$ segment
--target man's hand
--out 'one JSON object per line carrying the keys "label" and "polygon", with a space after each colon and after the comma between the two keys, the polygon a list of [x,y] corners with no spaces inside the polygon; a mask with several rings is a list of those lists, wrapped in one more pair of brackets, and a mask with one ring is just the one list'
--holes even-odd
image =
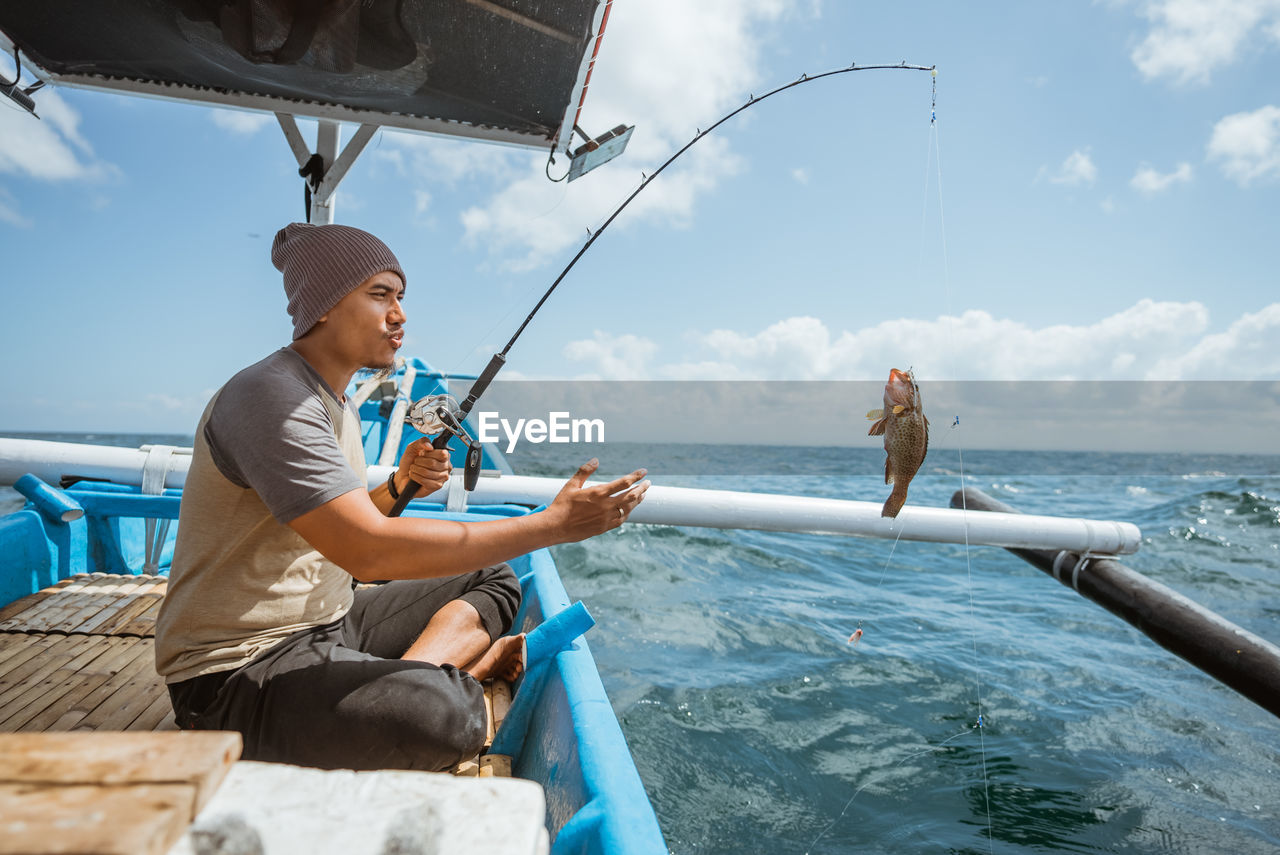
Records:
{"label": "man's hand", "polygon": [[[470,522],[442,519],[386,516],[386,508],[375,505],[375,498],[389,507],[390,497],[384,487],[371,492],[356,488],[292,520],[288,525],[320,553],[360,581],[446,577],[474,571],[553,544],[579,541],[618,527],[641,500],[649,485],[643,469],[605,484],[586,485],[587,479],[599,466],[594,459],[575,472],[546,510],[525,516]],[[447,478],[449,467],[443,451],[432,451],[426,439],[409,445],[396,474],[398,481],[407,471],[427,489],[437,489]]]}
{"label": "man's hand", "polygon": [[620,526],[633,509],[640,503],[649,485],[647,480],[639,483],[646,473],[643,468],[606,484],[585,485],[587,480],[598,468],[598,460],[593,459],[585,464],[569,479],[545,512],[555,521],[558,542],[575,542],[591,537]]}
{"label": "man's hand", "polygon": [[432,448],[431,439],[423,437],[407,446],[401,458],[395,478],[397,491],[403,492],[411,479],[421,485],[418,496],[427,496],[444,486],[448,480],[452,469],[449,450],[445,448],[437,450]]}

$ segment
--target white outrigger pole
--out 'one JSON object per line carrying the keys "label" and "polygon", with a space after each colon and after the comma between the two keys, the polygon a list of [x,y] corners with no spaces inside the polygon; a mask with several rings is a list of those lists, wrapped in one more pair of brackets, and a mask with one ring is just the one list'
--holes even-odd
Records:
{"label": "white outrigger pole", "polygon": [[[906,506],[896,519],[880,517],[881,503],[653,485],[629,518],[631,523],[826,534],[1031,549],[1047,549],[1115,555],[1137,552],[1141,539],[1140,530],[1132,523],[1003,513],[975,513],[957,509]],[[0,484],[11,484],[28,471],[51,485],[75,477],[140,485],[148,454],[140,450],[41,441],[0,438]],[[549,504],[564,484],[560,479],[509,475],[485,472],[469,497],[470,504],[517,504],[532,507]],[[190,456],[174,455],[164,486],[179,489],[184,483]],[[393,467],[379,464],[367,469],[370,486],[385,482]],[[445,503],[448,487],[426,498]]]}

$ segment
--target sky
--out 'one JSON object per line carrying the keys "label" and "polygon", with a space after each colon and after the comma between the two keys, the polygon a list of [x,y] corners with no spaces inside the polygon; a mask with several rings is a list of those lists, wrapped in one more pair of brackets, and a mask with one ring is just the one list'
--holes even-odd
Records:
{"label": "sky", "polygon": [[[808,83],[754,106],[701,140],[641,194],[583,257],[512,350],[503,379],[883,381],[890,367],[912,367],[925,390],[931,381],[1280,381],[1280,228],[1280,0],[1146,0],[889,4],[824,0],[616,0],[580,123],[594,134],[623,122],[637,126],[626,154],[571,185],[544,178],[545,153],[382,130],[339,189],[336,221],[371,230],[392,246],[407,272],[407,351],[448,372],[478,372],[586,239],[654,167],[753,93],[854,62],[936,65],[936,125],[929,124],[933,79],[927,71],[864,71]],[[290,341],[290,322],[268,247],[277,228],[303,217],[301,178],[272,116],[48,86],[35,96],[42,121],[0,104],[0,403],[0,431],[191,433],[207,398],[234,372]],[[1275,419],[1278,384],[1242,384],[1234,420]],[[1280,451],[1253,439],[1246,451]]]}

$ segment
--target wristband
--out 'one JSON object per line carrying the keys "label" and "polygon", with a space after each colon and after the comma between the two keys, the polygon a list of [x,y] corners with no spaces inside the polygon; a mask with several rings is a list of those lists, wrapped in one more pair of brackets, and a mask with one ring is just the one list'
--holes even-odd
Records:
{"label": "wristband", "polygon": [[394,479],[397,472],[393,470],[388,479],[387,484],[388,490],[393,500],[397,500],[401,497],[396,487]]}

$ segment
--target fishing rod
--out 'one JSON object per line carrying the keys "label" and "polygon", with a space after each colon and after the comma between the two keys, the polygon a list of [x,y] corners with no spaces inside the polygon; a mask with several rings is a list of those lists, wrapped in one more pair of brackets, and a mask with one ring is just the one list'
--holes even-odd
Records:
{"label": "fishing rod", "polygon": [[[441,431],[432,442],[433,449],[445,448],[455,435],[467,445],[467,452],[464,476],[464,488],[471,492],[478,481],[482,453],[480,443],[469,435],[463,426],[463,422],[505,363],[507,355],[519,337],[566,276],[601,234],[643,190],[669,166],[697,142],[727,121],[747,109],[775,95],[801,85],[829,77],[853,72],[875,70],[910,70],[931,72],[936,80],[936,66],[909,65],[905,61],[898,64],[870,65],[859,66],[856,62],[844,67],[813,75],[803,74],[797,79],[757,96],[751,94],[746,102],[725,115],[704,130],[699,127],[693,138],[672,155],[651,174],[642,173],[643,179],[639,186],[616,208],[599,228],[590,234],[589,238],[552,283],[500,352],[494,354],[461,403],[446,395],[428,396],[413,404],[405,418],[424,435]],[[411,480],[392,507],[389,516],[398,517],[420,489],[421,485]]]}

